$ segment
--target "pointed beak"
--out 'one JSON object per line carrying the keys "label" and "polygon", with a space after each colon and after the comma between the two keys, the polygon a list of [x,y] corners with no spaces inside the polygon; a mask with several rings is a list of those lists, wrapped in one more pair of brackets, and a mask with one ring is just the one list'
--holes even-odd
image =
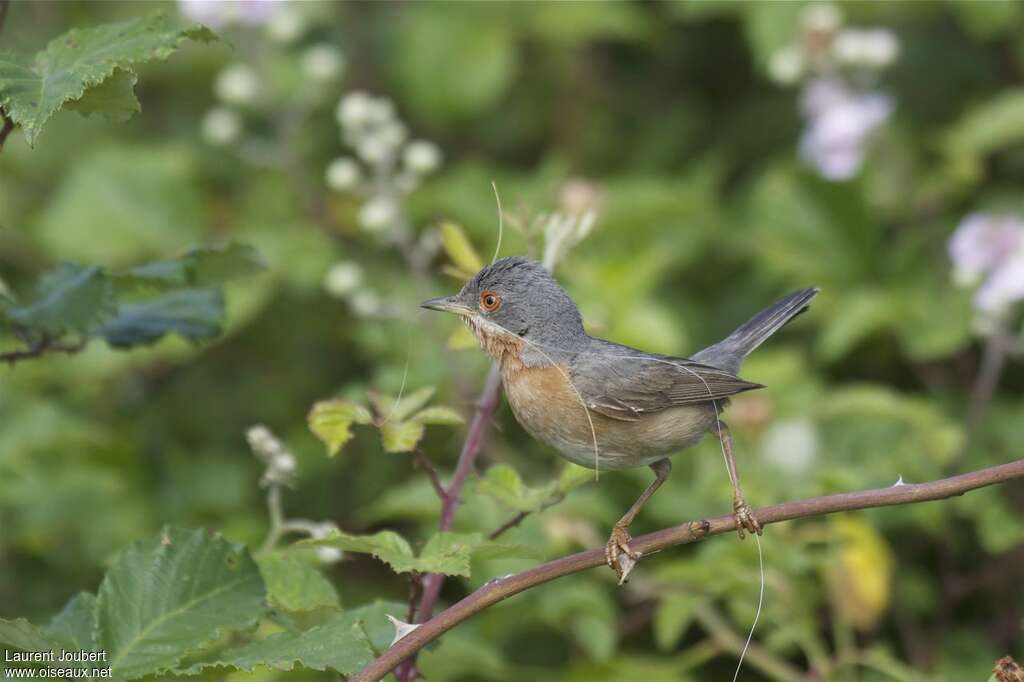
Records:
{"label": "pointed beak", "polygon": [[440,297],[428,300],[420,304],[421,308],[438,311],[452,313],[464,316],[474,314],[474,310],[456,301],[455,297]]}

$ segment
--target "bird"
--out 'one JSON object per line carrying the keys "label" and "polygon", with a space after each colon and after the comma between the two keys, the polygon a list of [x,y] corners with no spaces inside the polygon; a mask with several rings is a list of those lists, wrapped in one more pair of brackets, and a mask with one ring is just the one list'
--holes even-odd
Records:
{"label": "bird", "polygon": [[671,456],[691,447],[709,432],[721,442],[733,491],[733,508],[739,535],[762,533],[762,528],[744,497],[735,461],[731,432],[721,416],[730,396],[765,386],[737,377],[743,359],[785,324],[806,310],[820,289],[807,288],[794,292],[759,312],[724,339],[686,358],[652,353],[588,335],[576,303],[543,265],[524,256],[509,256],[482,268],[457,294],[423,301],[421,308],[457,314],[470,329],[484,351],[499,363],[505,396],[517,420],[528,433],[575,464],[603,471],[649,466],[656,478],[612,528],[605,550],[606,561],[623,583],[641,555],[630,546],[629,526],[672,471]]}

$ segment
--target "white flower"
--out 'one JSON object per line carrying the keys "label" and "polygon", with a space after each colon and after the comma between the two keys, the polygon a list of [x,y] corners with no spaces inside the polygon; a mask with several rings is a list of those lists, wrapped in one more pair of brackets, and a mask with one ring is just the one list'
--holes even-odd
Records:
{"label": "white flower", "polygon": [[878,92],[855,92],[838,79],[822,78],[811,82],[803,92],[801,105],[809,122],[801,137],[799,152],[802,158],[816,167],[820,174],[828,180],[845,180],[855,175],[862,165],[868,138],[890,116],[893,104],[890,98]]}
{"label": "white flower", "polygon": [[432,172],[441,164],[441,150],[432,142],[421,140],[414,140],[406,146],[403,156],[405,166],[410,170],[416,173],[425,174]]}
{"label": "white flower", "polygon": [[254,70],[243,64],[235,64],[221,72],[216,79],[214,90],[216,95],[223,101],[230,104],[243,105],[251,104],[257,98],[260,88],[259,79]]}
{"label": "white flower", "polygon": [[344,191],[353,189],[357,186],[361,179],[361,172],[358,163],[353,159],[349,157],[341,157],[332,161],[327,167],[325,171],[325,178],[327,186],[331,189],[337,191]]}
{"label": "white flower", "polygon": [[261,485],[266,486],[274,484],[288,484],[296,468],[296,460],[294,456],[284,445],[266,426],[256,425],[246,430],[246,438],[250,447],[256,456],[265,464],[266,468],[261,479]]}
{"label": "white flower", "polygon": [[842,14],[838,7],[832,4],[817,4],[806,7],[801,13],[801,24],[807,31],[830,33],[836,30],[842,23]]}
{"label": "white flower", "polygon": [[215,107],[207,112],[201,121],[200,132],[204,140],[213,145],[222,146],[233,143],[240,137],[243,125],[241,118],[234,110],[224,107]]}
{"label": "white flower", "polygon": [[343,97],[339,102],[336,113],[338,122],[345,128],[359,128],[375,124],[379,125],[391,121],[394,116],[394,105],[386,98],[378,98],[361,91],[355,91]]}
{"label": "white flower", "polygon": [[283,4],[282,0],[235,0],[231,2],[220,0],[178,0],[177,5],[182,15],[189,19],[203,24],[211,28],[219,29],[234,25],[247,25],[252,26],[268,24],[282,8]]}
{"label": "white flower", "polygon": [[805,67],[803,54],[797,46],[789,45],[775,52],[768,63],[768,75],[776,82],[783,85],[790,85],[798,81],[803,73]]}
{"label": "white flower", "polygon": [[897,58],[899,46],[896,36],[890,31],[885,29],[844,29],[838,33],[833,42],[832,49],[837,60],[842,63],[857,66],[881,69],[889,65]]}
{"label": "white flower", "polygon": [[266,25],[266,31],[269,38],[273,41],[280,44],[289,44],[297,40],[305,32],[306,24],[300,12],[290,7],[286,6],[276,13]]}
{"label": "white flower", "polygon": [[795,475],[805,473],[811,468],[818,452],[820,441],[817,430],[811,420],[797,419],[773,424],[764,437],[761,445],[764,459],[789,474]]}
{"label": "white flower", "polygon": [[948,242],[949,253],[954,269],[954,280],[962,286],[973,286],[979,283],[983,276],[991,272],[1011,258],[1024,247],[1024,221],[1014,216],[1003,216],[984,213],[972,213],[964,218]]}
{"label": "white flower", "polygon": [[373,134],[381,144],[386,146],[392,150],[394,150],[401,146],[405,141],[408,133],[406,127],[398,121],[387,120],[380,125],[375,127]]}
{"label": "white flower", "polygon": [[303,71],[309,78],[319,81],[328,81],[336,78],[341,74],[344,64],[344,59],[339,49],[328,43],[319,43],[308,48],[303,55],[302,61]]}
{"label": "white flower", "polygon": [[[318,547],[315,551],[318,558],[322,563],[329,564],[336,563],[342,559],[343,555],[342,550],[332,547]],[[338,529],[337,525],[328,521],[314,525],[310,530],[310,534],[313,539],[324,539]]]}
{"label": "white flower", "polygon": [[392,144],[389,140],[381,136],[374,134],[368,134],[360,140],[356,145],[356,151],[359,157],[369,164],[376,165],[382,164],[392,158],[396,150],[396,145]]}
{"label": "white flower", "polygon": [[978,290],[974,298],[974,305],[979,312],[987,315],[1000,316],[1006,313],[1012,305],[1024,299],[1024,250],[1018,249],[1014,254],[997,268]]}
{"label": "white flower", "polygon": [[271,465],[274,469],[283,474],[289,474],[294,472],[297,465],[295,457],[290,453],[284,452],[275,456],[271,461]]}
{"label": "white flower", "polygon": [[343,261],[332,266],[328,271],[324,279],[324,288],[330,295],[340,298],[347,296],[359,288],[363,281],[363,268],[353,261]]}
{"label": "white flower", "polygon": [[358,316],[369,317],[377,314],[381,311],[382,305],[380,299],[374,292],[367,290],[360,290],[353,295],[349,300],[352,309]]}
{"label": "white flower", "polygon": [[575,177],[567,180],[559,190],[559,203],[562,209],[568,214],[578,216],[600,209],[604,199],[604,190],[599,186],[585,178]]}

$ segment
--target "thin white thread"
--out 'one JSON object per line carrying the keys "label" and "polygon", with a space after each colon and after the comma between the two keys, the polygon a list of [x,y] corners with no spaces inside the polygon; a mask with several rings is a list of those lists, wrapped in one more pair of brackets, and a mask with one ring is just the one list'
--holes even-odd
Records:
{"label": "thin white thread", "polygon": [[[714,394],[706,380],[691,369],[681,364],[653,356],[626,356],[618,355],[623,359],[646,360],[663,363],[686,371],[698,379],[704,385],[715,413],[716,424],[721,450],[730,482],[734,483],[725,450],[720,415]],[[758,603],[753,621],[743,648],[741,651],[733,679],[736,682],[744,660],[750,645],[763,608],[763,604],[766,581],[762,548],[760,538],[757,533],[752,533],[758,550],[759,570],[760,581]],[[589,410],[579,391],[573,384],[567,373],[563,370],[546,354],[541,351],[563,375],[578,397],[590,421]],[[597,459],[597,444],[596,433],[591,419],[590,423],[595,447],[595,463]],[[540,350],[539,346],[523,337],[519,338]],[[601,353],[589,352],[585,351],[577,354],[588,355],[602,355]],[[556,350],[563,350],[555,347],[551,347]]]}
{"label": "thin white thread", "polygon": [[405,363],[401,381],[399,391],[390,411],[379,424],[380,427],[388,423],[392,417],[396,412],[399,405],[402,399],[406,386],[411,357],[412,343],[412,326],[407,326],[407,343]]}
{"label": "thin white thread", "polygon": [[497,259],[500,252],[503,236],[503,212],[500,198],[497,186],[496,181],[492,181],[492,189],[493,189],[497,205],[498,217],[498,238],[495,251],[491,262],[492,266]]}

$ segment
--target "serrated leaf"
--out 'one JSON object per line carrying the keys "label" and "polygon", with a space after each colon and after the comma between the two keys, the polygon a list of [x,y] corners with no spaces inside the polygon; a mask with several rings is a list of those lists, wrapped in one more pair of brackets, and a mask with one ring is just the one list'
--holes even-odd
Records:
{"label": "serrated leaf", "polygon": [[138,289],[162,289],[180,287],[215,287],[233,279],[257,274],[265,269],[265,263],[257,251],[250,245],[231,242],[219,247],[195,247],[179,258],[145,263],[113,276],[121,291],[128,292]]}
{"label": "serrated leaf", "polygon": [[389,647],[393,634],[393,628],[386,616],[399,617],[404,617],[408,609],[407,605],[401,602],[377,600],[371,603],[351,609],[347,609],[345,613],[355,621],[361,624],[368,636],[372,647],[377,653],[381,653]]}
{"label": "serrated leaf", "polygon": [[89,88],[81,98],[68,103],[67,108],[86,116],[99,114],[116,123],[125,123],[135,114],[141,111],[141,106],[133,91],[138,77],[131,71],[119,70],[95,87]]}
{"label": "serrated leaf", "polygon": [[547,499],[551,496],[553,486],[547,486],[543,488],[532,488],[525,485],[517,471],[509,465],[499,464],[490,467],[477,485],[477,491],[494,499],[500,504],[514,511],[525,512],[535,512],[540,510]]}
{"label": "serrated leaf", "polygon": [[461,350],[477,347],[477,341],[467,326],[460,324],[454,329],[447,342],[447,347],[452,350]]}
{"label": "serrated leaf", "polygon": [[427,386],[420,388],[404,395],[399,399],[382,393],[372,392],[369,397],[377,414],[388,420],[403,421],[426,404],[434,394],[436,388]]}
{"label": "serrated leaf", "polygon": [[146,17],[85,29],[73,29],[50,42],[47,47],[33,56],[20,55],[7,51],[0,52],[0,104],[15,123],[22,127],[26,140],[33,145],[46,121],[66,102],[81,98],[88,88],[99,85],[118,69],[127,69],[136,64],[169,56],[186,38],[206,42],[217,39],[214,34],[202,26],[186,24],[180,18],[158,11]]}
{"label": "serrated leaf", "polygon": [[459,269],[460,273],[468,273],[470,277],[483,267],[483,261],[461,227],[454,223],[446,222],[441,225],[441,235],[444,248],[449,257]]}
{"label": "serrated leaf", "polygon": [[325,444],[328,456],[333,457],[352,436],[350,428],[352,424],[372,424],[372,415],[365,407],[351,401],[337,399],[317,402],[313,406],[307,418],[307,423],[311,431]]}
{"label": "serrated leaf", "polygon": [[100,647],[107,652],[112,676],[128,679],[171,670],[183,656],[231,632],[252,629],[266,610],[264,585],[257,566],[244,547],[232,544],[206,531],[165,528],[159,537],[137,542],[121,553],[107,572],[99,589],[96,605]]}
{"label": "serrated leaf", "polygon": [[69,330],[86,336],[116,311],[111,283],[100,267],[72,264],[61,264],[41,276],[37,289],[37,296],[33,302],[7,308],[9,319],[32,330],[52,336],[58,336]]}
{"label": "serrated leaf", "polygon": [[388,564],[396,572],[444,573],[450,575],[469,576],[469,561],[474,550],[484,545],[480,533],[467,534],[440,532],[430,538],[420,554],[416,556],[410,544],[400,535],[391,531],[381,531],[372,535],[352,535],[339,531],[334,531],[323,539],[300,541],[292,546],[296,549],[315,547],[334,547],[345,551],[370,554]]}
{"label": "serrated leaf", "polygon": [[115,318],[102,326],[98,333],[113,347],[121,348],[154,343],[166,334],[173,332],[191,341],[198,341],[212,338],[220,334],[225,315],[224,293],[218,289],[183,289],[162,294],[145,301],[134,303],[122,303]]}
{"label": "serrated leaf", "polygon": [[452,408],[443,406],[430,406],[416,413],[411,419],[424,424],[433,425],[455,425],[464,423],[463,417]]}
{"label": "serrated leaf", "polygon": [[409,421],[403,422],[387,421],[380,428],[383,446],[386,451],[394,453],[412,451],[423,437],[425,430],[425,425],[417,421]]}
{"label": "serrated leaf", "polygon": [[337,614],[321,624],[300,632],[279,632],[237,648],[221,651],[213,658],[195,663],[176,673],[194,674],[205,668],[216,667],[229,667],[249,672],[260,666],[265,666],[275,670],[290,671],[297,666],[320,671],[332,670],[344,675],[355,674],[375,658],[367,635],[355,614],[347,612]]}
{"label": "serrated leaf", "polygon": [[323,607],[339,607],[340,603],[334,587],[318,568],[305,559],[292,553],[283,553],[279,552],[259,557],[257,563],[266,586],[270,605],[289,611],[308,611]]}
{"label": "serrated leaf", "polygon": [[0,619],[0,643],[8,647],[28,652],[49,651],[53,648],[52,643],[39,629],[24,618],[13,619],[15,620]]}
{"label": "serrated leaf", "polygon": [[97,651],[96,612],[96,597],[93,593],[83,592],[74,596],[53,619],[44,631],[47,638],[69,650]]}

